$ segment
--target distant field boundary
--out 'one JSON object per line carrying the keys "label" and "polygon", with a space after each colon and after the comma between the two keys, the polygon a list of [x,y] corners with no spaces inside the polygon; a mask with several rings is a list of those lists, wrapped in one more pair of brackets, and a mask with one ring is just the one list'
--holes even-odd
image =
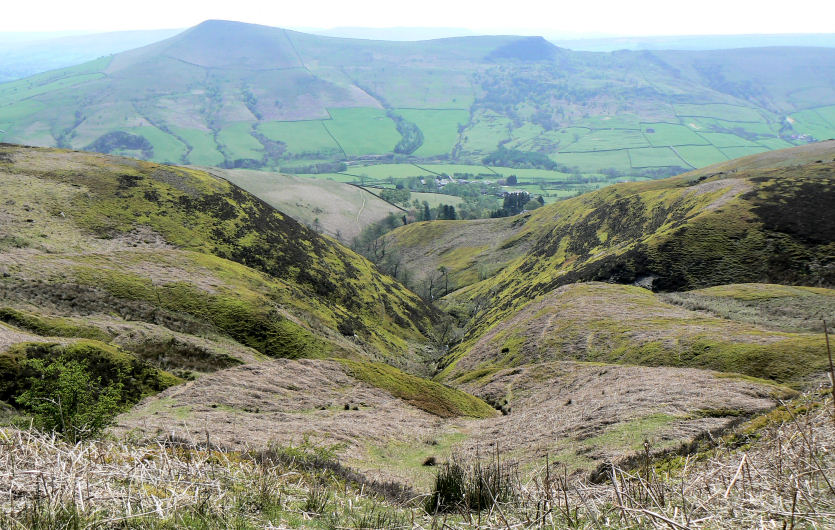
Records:
{"label": "distant field boundary", "polygon": [[376,197],[390,205],[398,209],[403,212],[408,212],[408,210],[388,201],[384,199],[379,195],[364,187],[356,184],[346,182],[347,185],[352,186],[370,194]]}

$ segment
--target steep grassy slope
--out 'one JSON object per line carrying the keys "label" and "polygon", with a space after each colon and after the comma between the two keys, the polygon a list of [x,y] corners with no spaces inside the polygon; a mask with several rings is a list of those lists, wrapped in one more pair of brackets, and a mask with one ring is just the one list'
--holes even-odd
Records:
{"label": "steep grassy slope", "polygon": [[[835,192],[835,141],[817,144],[739,159],[738,166],[727,163],[660,181],[621,184],[550,205],[512,218],[415,224],[401,227],[386,237],[391,245],[414,262],[418,279],[443,266],[449,270],[453,288],[465,288],[456,298],[489,298],[494,311],[506,304],[519,304],[563,284],[586,280],[643,281],[659,290],[679,290],[726,283],[761,281],[815,285],[833,283],[833,218],[827,206]],[[478,271],[494,276],[479,283]]]}
{"label": "steep grassy slope", "polygon": [[723,318],[754,324],[768,328],[784,331],[822,331],[822,320],[835,317],[835,291],[824,288],[759,284],[732,284],[682,292],[665,293],[660,296],[662,300],[694,310],[706,311]]}
{"label": "steep grassy slope", "polygon": [[369,355],[404,360],[429,326],[430,311],[415,295],[379,273],[365,260],[274,210],[243,190],[200,171],[59,150],[26,149],[5,145],[0,152],[3,192],[0,265],[3,272],[0,296],[14,305],[43,308],[58,315],[106,315],[163,326],[177,333],[226,336],[269,356]]}
{"label": "steep grassy slope", "polygon": [[[630,340],[619,334],[633,328],[634,321],[617,330],[618,340],[585,338],[584,324],[556,318],[554,325],[569,327],[549,330],[531,308],[563,303],[557,287],[592,280],[639,284],[661,291],[677,291],[731,283],[754,282],[832,286],[835,282],[835,218],[827,205],[835,200],[835,141],[741,159],[737,166],[726,164],[664,180],[616,185],[509,219],[417,224],[400,228],[387,236],[394,248],[410,253],[424,274],[446,267],[457,290],[447,298],[473,315],[464,342],[456,347],[447,359],[446,375],[473,373],[478,370],[553,358],[575,358],[638,363],[699,366],[747,373],[783,381],[800,378],[820,367],[820,345],[784,343],[771,349],[740,346],[746,353],[724,344],[722,360],[702,356],[716,350],[693,337],[672,339],[675,346]],[[821,308],[802,300],[790,318],[814,318],[827,315],[829,292],[815,294]],[[627,316],[625,293],[610,291],[615,314]],[[796,372],[788,353],[795,350],[814,356]],[[466,235],[471,232],[497,236],[484,245],[471,244]],[[480,281],[471,271],[499,267],[499,273]],[[778,357],[776,368],[759,356],[769,351]],[[709,292],[681,296],[685,299],[723,296]],[[763,299],[778,295],[773,287],[758,295]],[[561,343],[580,333],[576,347]],[[608,317],[600,319],[601,326],[614,324]],[[735,319],[739,309],[721,315]],[[668,323],[676,328],[687,329],[683,322]],[[735,336],[732,342],[758,342]],[[525,332],[525,322],[537,322]],[[714,337],[724,337],[723,331],[715,330]],[[762,325],[767,316],[752,322]]]}
{"label": "steep grassy slope", "polygon": [[823,48],[779,48],[734,50],[730,52],[638,52],[594,53],[563,50],[539,37],[483,36],[412,42],[391,42],[324,37],[257,25],[210,20],[164,41],[80,65],[0,85],[0,127],[4,141],[77,148],[131,155],[162,162],[204,164],[239,168],[278,167],[371,155],[412,155],[420,159],[454,159],[476,163],[500,146],[550,156],[553,161],[589,173],[659,170],[666,175],[676,168],[691,169],[741,156],[834,137],[835,81],[832,76],[835,51]]}
{"label": "steep grassy slope", "polygon": [[[443,375],[462,382],[482,378],[504,368],[556,360],[574,360],[652,366],[672,366],[704,368],[729,373],[738,373],[779,382],[799,384],[828,367],[824,341],[821,333],[789,333],[712,316],[665,303],[659,296],[641,287],[591,282],[561,287],[529,303],[511,316],[494,325],[474,340],[465,342],[456,349]],[[820,289],[822,296],[835,297],[835,290]],[[764,291],[772,290],[780,286],[765,286]]]}
{"label": "steep grassy slope", "polygon": [[399,208],[381,199],[376,195],[359,187],[329,180],[250,170],[233,170],[207,169],[210,173],[224,178],[259,197],[272,206],[308,226],[321,231],[344,242],[349,242],[367,226],[386,217],[390,213],[403,212]]}

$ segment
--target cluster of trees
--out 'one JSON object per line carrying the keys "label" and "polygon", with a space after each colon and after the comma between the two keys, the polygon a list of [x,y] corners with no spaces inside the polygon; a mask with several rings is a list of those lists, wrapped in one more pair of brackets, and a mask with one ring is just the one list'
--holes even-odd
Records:
{"label": "cluster of trees", "polygon": [[386,201],[395,204],[406,204],[410,201],[411,195],[410,190],[402,187],[393,189],[387,188],[380,190],[379,196]]}
{"label": "cluster of trees", "polygon": [[520,213],[524,210],[532,210],[544,205],[544,200],[542,196],[534,198],[526,191],[505,194],[502,207],[492,212],[490,217],[494,218],[511,216]]}
{"label": "cluster of trees", "polygon": [[437,213],[436,219],[443,220],[453,220],[457,219],[457,215],[454,206],[450,205],[443,204],[439,206]]}
{"label": "cluster of trees", "polygon": [[532,168],[550,170],[557,170],[559,166],[545,154],[537,152],[522,151],[514,149],[507,149],[500,145],[499,149],[489,154],[482,160],[485,165],[519,168]]}
{"label": "cluster of trees", "polygon": [[152,144],[144,137],[132,134],[122,131],[113,131],[104,134],[86,147],[85,150],[108,154],[120,150],[137,150],[142,152],[142,158],[152,158],[154,149]]}
{"label": "cluster of trees", "polygon": [[401,136],[401,140],[397,144],[394,149],[394,153],[409,155],[413,153],[422,145],[424,140],[423,133],[416,124],[405,119],[401,116],[389,110],[388,115],[395,123],[398,132]]}

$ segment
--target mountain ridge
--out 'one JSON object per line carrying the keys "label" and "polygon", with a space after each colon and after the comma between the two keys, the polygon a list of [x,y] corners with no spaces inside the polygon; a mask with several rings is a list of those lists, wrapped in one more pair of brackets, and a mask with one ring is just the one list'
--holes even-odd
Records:
{"label": "mountain ridge", "polygon": [[540,37],[484,36],[394,42],[324,37],[277,28],[224,21],[208,21],[164,41],[82,65],[0,85],[0,128],[6,141],[107,151],[162,162],[234,168],[277,168],[327,160],[452,160],[478,163],[500,147],[549,156],[564,172],[598,175],[605,170],[637,175],[651,171],[677,172],[740,156],[835,136],[831,113],[835,107],[835,50],[824,48],[757,48],[719,52],[662,51],[580,52],[559,48]]}

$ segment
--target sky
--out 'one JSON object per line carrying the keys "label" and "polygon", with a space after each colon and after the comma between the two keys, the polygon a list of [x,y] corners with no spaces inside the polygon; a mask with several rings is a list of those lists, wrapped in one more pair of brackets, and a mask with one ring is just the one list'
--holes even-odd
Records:
{"label": "sky", "polygon": [[6,0],[0,18],[0,32],[112,31],[190,27],[206,19],[225,19],[289,28],[327,28],[351,26],[370,27],[429,27],[466,28],[478,33],[531,34],[549,36],[628,36],[793,33],[835,33],[835,3],[830,0],[808,0],[801,3],[770,2],[745,0],[702,0],[687,3],[668,0],[514,0],[510,2],[491,2],[487,0],[422,0],[418,2],[406,2],[371,0],[200,0],[144,0],[140,2],[125,2],[93,0],[43,0],[31,2]]}

